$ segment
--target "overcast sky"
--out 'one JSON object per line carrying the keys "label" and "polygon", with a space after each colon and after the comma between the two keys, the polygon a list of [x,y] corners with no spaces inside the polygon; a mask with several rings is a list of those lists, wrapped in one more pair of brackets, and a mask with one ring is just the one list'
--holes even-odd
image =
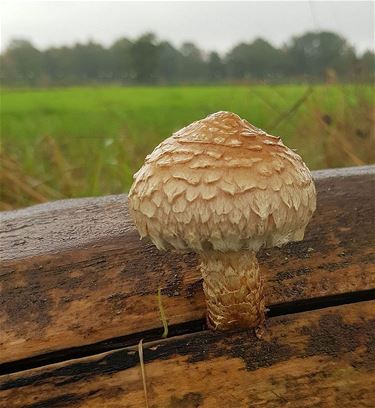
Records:
{"label": "overcast sky", "polygon": [[69,45],[91,39],[108,46],[116,39],[123,36],[134,38],[148,31],[152,31],[161,39],[166,39],[178,46],[185,41],[192,41],[205,50],[216,50],[226,52],[235,44],[241,41],[250,41],[260,36],[277,46],[282,44],[292,36],[310,30],[330,30],[342,34],[360,51],[374,48],[374,1],[309,1],[297,1],[199,2],[164,2],[54,1],[34,1],[0,0],[1,46],[2,51],[12,38],[23,38],[31,40],[33,44],[42,49],[51,46]]}

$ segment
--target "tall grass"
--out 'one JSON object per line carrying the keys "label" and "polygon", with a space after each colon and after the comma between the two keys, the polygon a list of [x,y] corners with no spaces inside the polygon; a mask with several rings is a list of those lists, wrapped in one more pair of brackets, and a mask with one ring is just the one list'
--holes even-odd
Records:
{"label": "tall grass", "polygon": [[259,86],[120,88],[111,87],[51,89],[45,90],[3,90],[1,96],[1,159],[0,178],[1,186],[0,209],[15,208],[52,199],[117,193],[127,191],[132,181],[132,175],[142,163],[145,156],[163,139],[179,128],[212,112],[220,110],[231,110],[271,133],[281,136],[286,144],[297,149],[312,169],[366,164],[374,161],[375,124],[374,89],[369,85],[332,85],[311,87],[299,85],[277,86]]}

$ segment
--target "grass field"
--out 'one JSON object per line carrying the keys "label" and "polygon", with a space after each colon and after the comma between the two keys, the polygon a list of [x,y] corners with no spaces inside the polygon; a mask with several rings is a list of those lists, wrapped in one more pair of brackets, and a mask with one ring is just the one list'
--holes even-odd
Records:
{"label": "grass field", "polygon": [[131,184],[133,174],[141,164],[145,156],[163,139],[179,128],[212,112],[220,110],[234,111],[257,126],[282,137],[285,143],[299,152],[312,169],[365,164],[374,161],[374,89],[369,85],[334,85],[310,87],[301,85],[269,86],[251,86],[123,88],[111,87],[51,89],[46,90],[8,89],[1,91],[1,184],[0,209],[15,208],[52,199],[126,192]]}

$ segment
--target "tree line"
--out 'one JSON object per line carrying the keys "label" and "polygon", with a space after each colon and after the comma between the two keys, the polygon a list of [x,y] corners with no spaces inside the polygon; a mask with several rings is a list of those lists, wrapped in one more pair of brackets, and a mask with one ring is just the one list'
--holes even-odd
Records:
{"label": "tree line", "polygon": [[145,34],[134,40],[123,38],[117,40],[109,47],[105,47],[98,43],[91,41],[85,44],[77,44],[73,46],[53,47],[40,51],[28,40],[13,40],[0,57],[1,69],[1,80],[4,85],[35,86],[57,86],[104,83],[139,84],[187,84],[237,82],[247,82],[332,81],[373,80],[375,71],[375,54],[370,50],[361,55],[341,36],[334,32],[309,32],[292,38],[279,49],[260,37],[251,42],[243,42],[235,46],[224,56],[215,51],[205,53],[190,41],[177,48],[167,41],[159,41],[153,33]]}

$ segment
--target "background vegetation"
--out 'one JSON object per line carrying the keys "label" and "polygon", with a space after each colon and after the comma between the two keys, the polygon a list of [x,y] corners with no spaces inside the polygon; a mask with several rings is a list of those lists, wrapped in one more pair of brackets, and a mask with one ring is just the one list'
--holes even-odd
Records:
{"label": "background vegetation", "polygon": [[133,174],[143,162],[144,158],[162,140],[179,128],[212,112],[220,110],[231,110],[271,133],[282,136],[285,143],[299,152],[312,169],[367,164],[374,160],[374,130],[375,118],[373,105],[374,91],[372,85],[321,85],[317,86],[301,85],[254,85],[245,86],[135,87],[128,88],[108,87],[31,90],[23,89],[2,91],[1,190],[0,209],[9,209],[54,199],[126,192],[131,184]]}
{"label": "background vegetation", "polygon": [[44,51],[38,50],[27,40],[14,40],[1,57],[3,84],[25,86],[52,86],[107,83],[136,84],[179,84],[257,81],[264,80],[269,82],[334,81],[338,79],[345,80],[373,80],[375,68],[375,54],[369,50],[361,55],[342,37],[332,32],[309,32],[300,36],[294,37],[281,48],[276,48],[263,39],[259,38],[250,43],[241,43],[235,46],[226,54],[221,56],[216,52],[205,53],[192,43],[186,43],[177,48],[167,41],[160,41],[152,34],[146,34],[134,40],[122,37],[107,49],[98,43],[77,44],[71,47],[50,48]]}
{"label": "background vegetation", "polygon": [[374,54],[369,51],[360,55],[341,37],[333,33],[315,32],[292,38],[284,47],[278,49],[262,39],[237,45],[224,56],[216,52],[204,53],[193,44],[187,43],[178,48],[149,34],[135,40],[121,39],[108,48],[91,43],[40,51],[24,40],[13,41],[1,57],[1,82],[0,210],[11,209],[55,199],[126,192],[131,184],[133,174],[156,145],[174,131],[217,110],[234,111],[257,126],[282,137],[286,144],[297,149],[312,169],[368,164],[374,161],[375,142],[374,75]]}

